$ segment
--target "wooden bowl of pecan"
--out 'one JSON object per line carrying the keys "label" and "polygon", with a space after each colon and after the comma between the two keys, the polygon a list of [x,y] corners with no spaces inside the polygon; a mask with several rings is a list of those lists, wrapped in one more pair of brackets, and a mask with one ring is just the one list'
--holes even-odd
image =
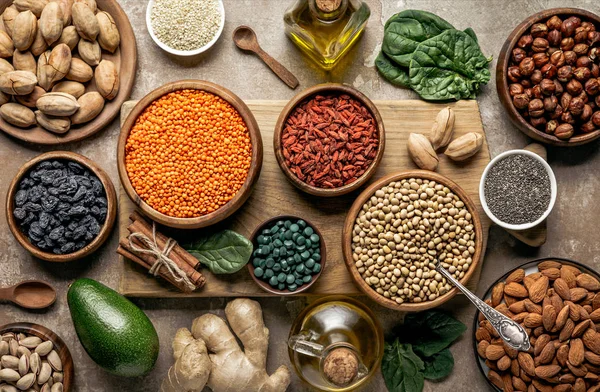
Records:
{"label": "wooden bowl of pecan", "polygon": [[530,337],[531,349],[527,352],[517,352],[502,342],[489,322],[478,311],[474,321],[475,343],[474,347],[479,367],[495,390],[512,391],[599,391],[600,387],[600,336],[595,324],[600,322],[600,275],[576,261],[558,258],[538,260],[526,263],[504,275],[485,293],[484,300],[500,312],[521,323]]}
{"label": "wooden bowl of pecan", "polygon": [[385,144],[385,134],[383,121],[378,110],[372,101],[359,91],[347,85],[328,83],[311,87],[296,95],[282,110],[275,127],[273,145],[278,164],[290,182],[299,189],[314,196],[331,197],[343,195],[356,190],[368,181],[375,172],[383,156]]}
{"label": "wooden bowl of pecan", "polygon": [[600,137],[600,17],[588,11],[572,8],[557,8],[543,11],[532,15],[515,28],[506,41],[500,53],[496,71],[497,90],[501,102],[513,123],[523,132],[538,141],[557,146],[575,146],[590,142]]}

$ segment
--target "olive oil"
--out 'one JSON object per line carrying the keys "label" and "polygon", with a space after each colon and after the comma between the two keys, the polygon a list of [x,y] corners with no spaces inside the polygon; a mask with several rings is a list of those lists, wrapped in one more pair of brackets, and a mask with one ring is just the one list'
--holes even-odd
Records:
{"label": "olive oil", "polygon": [[370,15],[370,9],[366,4],[358,0],[298,0],[286,12],[284,16],[285,29],[288,36],[301,50],[324,69],[331,70],[359,38],[364,29]]}
{"label": "olive oil", "polygon": [[[298,317],[294,322],[290,332],[289,351],[290,359],[300,378],[315,388],[322,391],[354,391],[365,385],[378,370],[383,354],[383,333],[380,326],[369,309],[363,304],[353,299],[341,296],[325,297],[309,305]],[[323,362],[328,353],[335,349],[341,347],[348,348],[354,352],[359,359],[360,365],[357,377],[349,385],[337,386],[329,382],[323,373]]]}

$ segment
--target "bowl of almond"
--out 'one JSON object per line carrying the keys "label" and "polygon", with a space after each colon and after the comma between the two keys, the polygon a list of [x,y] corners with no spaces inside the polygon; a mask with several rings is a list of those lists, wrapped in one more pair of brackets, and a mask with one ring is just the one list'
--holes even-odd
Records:
{"label": "bowl of almond", "polygon": [[479,368],[495,391],[600,391],[600,333],[596,329],[596,323],[600,322],[600,275],[582,264],[567,259],[553,258],[530,261],[509,272],[499,279],[488,289],[483,299],[497,310],[521,324],[529,335],[532,348],[526,352],[519,352],[505,345],[491,325],[479,312],[474,316],[474,347]]}

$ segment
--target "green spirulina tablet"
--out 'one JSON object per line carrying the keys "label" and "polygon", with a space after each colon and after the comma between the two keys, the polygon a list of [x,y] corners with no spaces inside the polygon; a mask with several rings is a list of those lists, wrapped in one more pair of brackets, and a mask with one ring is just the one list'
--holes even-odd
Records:
{"label": "green spirulina tablet", "polygon": [[286,276],[286,281],[289,285],[290,284],[294,283],[295,279],[294,275],[292,274],[290,274]]}
{"label": "green spirulina tablet", "polygon": [[272,269],[266,269],[266,271],[264,273],[264,277],[267,279],[269,279],[274,276],[274,273]]}
{"label": "green spirulina tablet", "polygon": [[291,231],[295,233],[299,231],[300,229],[300,227],[296,224],[292,224],[289,228]]}
{"label": "green spirulina tablet", "polygon": [[321,270],[321,264],[317,264],[319,263],[315,264],[312,270],[315,274],[320,272]]}
{"label": "green spirulina tablet", "polygon": [[296,290],[298,286],[295,284],[291,284],[288,286],[288,290],[290,291],[294,291]]}
{"label": "green spirulina tablet", "polygon": [[300,264],[296,266],[296,272],[298,272],[300,274],[304,273],[305,269],[305,266],[302,264]]}
{"label": "green spirulina tablet", "polygon": [[284,223],[284,227],[286,228],[290,228],[290,227],[292,224],[293,223],[289,220],[286,220]]}
{"label": "green spirulina tablet", "polygon": [[308,283],[312,280],[312,276],[311,275],[307,275],[302,278],[302,279],[304,283]]}
{"label": "green spirulina tablet", "polygon": [[279,283],[277,287],[280,290],[284,290],[286,288],[285,283]]}
{"label": "green spirulina tablet", "polygon": [[294,254],[293,258],[295,262],[296,263],[300,263],[302,260],[301,256],[299,256],[301,255],[297,253],[295,254]]}
{"label": "green spirulina tablet", "polygon": [[279,247],[283,246],[283,241],[282,241],[279,239],[275,239],[273,242],[274,246]]}
{"label": "green spirulina tablet", "polygon": [[266,259],[266,267],[268,268],[272,268],[275,264],[275,262],[273,258],[270,258]]}
{"label": "green spirulina tablet", "polygon": [[307,251],[303,251],[300,256],[304,260],[308,260],[310,258],[311,254],[311,253]]}
{"label": "green spirulina tablet", "polygon": [[314,232],[315,231],[311,228],[313,227],[307,227],[303,230],[303,234],[306,236],[311,236]]}
{"label": "green spirulina tablet", "polygon": [[285,273],[281,272],[277,277],[277,279],[280,283],[286,281],[287,275]]}
{"label": "green spirulina tablet", "polygon": [[304,264],[306,268],[312,269],[314,267],[315,263],[315,261],[311,258],[309,258]]}
{"label": "green spirulina tablet", "polygon": [[[295,241],[297,245],[305,245],[307,241],[305,237],[301,236],[298,236]],[[306,246],[308,246],[307,244]]]}
{"label": "green spirulina tablet", "polygon": [[274,272],[280,272],[282,268],[281,264],[277,263],[278,264],[274,264],[272,268]]}
{"label": "green spirulina tablet", "polygon": [[254,273],[255,276],[260,278],[261,277],[264,275],[264,272],[262,268],[258,267],[259,268],[255,268]]}
{"label": "green spirulina tablet", "polygon": [[277,277],[273,276],[269,279],[269,284],[274,287],[276,287],[279,283]]}
{"label": "green spirulina tablet", "polygon": [[286,231],[284,234],[284,238],[287,240],[291,240],[293,235],[293,232],[289,231]]}
{"label": "green spirulina tablet", "polygon": [[304,244],[305,245],[307,249],[312,247],[313,244],[312,243],[310,239],[305,239]]}
{"label": "green spirulina tablet", "polygon": [[317,242],[321,239],[320,238],[317,234],[311,234],[309,238],[313,243],[319,243]]}

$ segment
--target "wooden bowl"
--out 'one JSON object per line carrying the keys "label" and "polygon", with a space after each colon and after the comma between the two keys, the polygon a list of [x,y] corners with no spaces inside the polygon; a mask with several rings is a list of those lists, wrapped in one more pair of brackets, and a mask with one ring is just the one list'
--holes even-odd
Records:
{"label": "wooden bowl", "polygon": [[[250,195],[259,177],[263,160],[263,151],[262,140],[259,127],[251,111],[242,100],[228,89],[210,82],[198,80],[184,80],[169,83],[149,93],[134,106],[123,125],[121,129],[118,145],[117,159],[119,176],[124,189],[129,197],[142,212],[153,220],[167,226],[182,229],[195,229],[209,226],[221,221],[231,215],[243,205]],[[184,89],[193,89],[206,91],[222,98],[236,109],[245,122],[249,132],[252,148],[251,165],[245,182],[235,196],[228,202],[217,210],[203,216],[191,218],[182,218],[172,217],[157,211],[140,198],[132,185],[127,172],[125,162],[125,147],[130,132],[138,117],[152,102],[169,93]]]}
{"label": "wooden bowl", "polygon": [[325,241],[323,235],[316,226],[306,219],[290,215],[280,215],[271,218],[258,225],[251,235],[251,240],[255,249],[257,246],[257,238],[261,231],[275,222],[281,220],[296,220],[303,219],[314,231],[320,238],[321,269],[319,273],[313,275],[313,279],[307,284],[300,286],[296,291],[280,290],[273,288],[269,283],[257,278],[254,274],[255,267],[253,265],[251,260],[247,265],[250,275],[255,282],[264,290],[269,293],[284,296],[296,295],[309,289],[314,284],[324,271],[327,258]]}
{"label": "wooden bowl", "polygon": [[48,340],[52,342],[62,362],[64,378],[63,382],[64,392],[68,392],[74,389],[74,366],[71,354],[67,346],[61,338],[56,333],[45,327],[37,324],[26,322],[19,322],[0,326],[0,335],[10,332],[17,333],[22,333],[36,336],[44,340]]}
{"label": "wooden bowl", "polygon": [[474,273],[483,255],[483,231],[480,217],[474,203],[465,191],[457,184],[443,175],[434,172],[422,170],[408,170],[386,176],[372,184],[360,194],[351,207],[344,223],[342,235],[342,250],[346,266],[354,281],[365,294],[380,305],[399,311],[410,312],[418,312],[437,307],[454,297],[459,291],[454,287],[448,292],[431,301],[427,301],[419,303],[404,303],[400,304],[379,294],[368,285],[361,276],[356,267],[353,259],[352,242],[352,234],[356,218],[363,206],[377,190],[394,181],[412,178],[419,178],[431,180],[446,186],[463,201],[472,216],[474,229],[476,237],[475,246],[475,252],[472,258],[472,264],[460,282],[465,285]]}
{"label": "wooden bowl", "polygon": [[[16,138],[32,144],[49,145],[55,145],[82,140],[100,131],[110,124],[120,112],[121,105],[129,98],[134,82],[137,65],[137,52],[135,36],[128,17],[116,0],[96,0],[98,8],[109,13],[113,18],[120,32],[121,40],[119,48],[112,54],[106,51],[102,50],[102,58],[114,62],[119,70],[120,84],[118,95],[112,101],[107,101],[103,110],[97,117],[90,122],[75,126],[66,133],[61,135],[53,133],[37,126],[24,129],[11,125],[0,118],[0,129],[10,135]],[[1,0],[0,5],[0,13],[12,3],[12,0]],[[94,82],[86,91],[97,91]]]}
{"label": "wooden bowl", "polygon": [[509,81],[507,77],[508,68],[511,58],[511,53],[520,37],[534,24],[548,19],[555,15],[564,16],[563,18],[570,16],[576,16],[594,22],[599,29],[600,27],[600,16],[585,10],[574,8],[555,8],[542,11],[532,15],[526,19],[514,29],[507,39],[502,48],[498,60],[496,70],[496,85],[498,94],[501,102],[514,125],[527,135],[532,138],[543,143],[556,146],[567,147],[581,145],[592,141],[600,137],[600,129],[586,134],[578,134],[567,140],[563,140],[539,130],[534,127],[525,120],[514,106],[509,91]]}
{"label": "wooden bowl", "polygon": [[[6,210],[5,212],[10,230],[19,243],[34,256],[43,260],[54,262],[68,262],[80,259],[92,253],[100,247],[108,238],[116,220],[117,210],[117,199],[115,190],[111,180],[104,170],[89,159],[76,153],[65,151],[56,151],[42,154],[29,161],[21,167],[9,186],[6,201]],[[26,235],[22,233],[13,215],[14,205],[14,198],[18,189],[18,185],[23,176],[27,174],[31,168],[40,162],[53,159],[58,160],[70,160],[78,163],[84,166],[95,174],[102,183],[105,190],[108,206],[108,210],[105,222],[96,238],[83,248],[75,252],[69,254],[59,255],[43,251],[31,243]]]}
{"label": "wooden bowl", "polygon": [[[314,86],[303,91],[298,94],[289,101],[283,109],[275,125],[273,144],[274,151],[278,164],[285,175],[292,184],[302,191],[312,195],[324,197],[334,197],[343,195],[351,192],[357,189],[366,183],[374,174],[383,156],[385,147],[385,131],[382,118],[375,104],[367,97],[359,91],[350,86],[334,83],[327,83]],[[299,104],[317,94],[346,94],[357,100],[369,110],[375,121],[379,137],[379,146],[375,158],[369,167],[362,176],[352,183],[336,188],[321,188],[309,185],[298,178],[286,165],[282,150],[282,143],[281,139],[287,118]]]}

